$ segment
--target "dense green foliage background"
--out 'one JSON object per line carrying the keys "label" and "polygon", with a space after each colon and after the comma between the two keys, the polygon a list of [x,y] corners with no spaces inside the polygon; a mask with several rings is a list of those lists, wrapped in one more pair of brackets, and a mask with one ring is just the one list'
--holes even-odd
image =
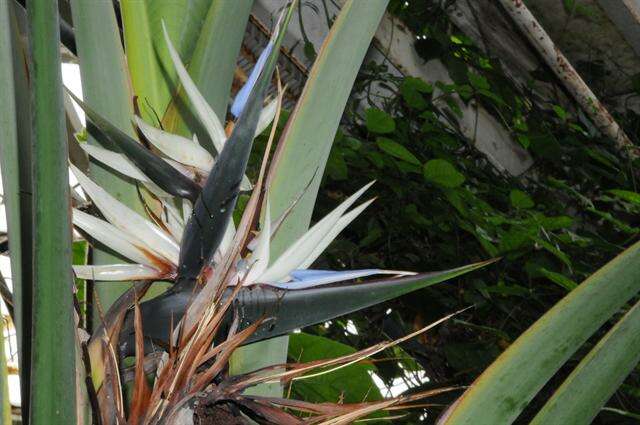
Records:
{"label": "dense green foliage background", "polygon": [[[374,178],[379,181],[370,192],[379,198],[330,248],[320,266],[334,269],[379,267],[421,271],[444,269],[497,256],[503,260],[488,268],[386,304],[304,331],[338,340],[354,347],[363,347],[385,338],[396,338],[457,309],[473,305],[473,309],[413,342],[378,357],[377,374],[389,385],[404,379],[412,390],[453,384],[468,385],[498,354],[567,292],[638,238],[640,199],[636,182],[638,164],[616,150],[610,141],[598,135],[585,117],[555,104],[538,106],[531,92],[520,91],[505,75],[497,58],[480,51],[468,38],[454,30],[438,6],[424,7],[423,2],[392,1],[390,7],[419,37],[415,46],[425,60],[437,57],[447,66],[455,83],[432,85],[413,77],[396,79],[383,67],[370,64],[363,68],[330,156],[315,213],[320,218],[347,195]],[[505,125],[536,161],[533,167],[517,179],[497,170],[473,146],[473,140],[467,140],[444,122],[456,122],[458,116],[443,113],[434,101],[446,102],[455,113],[457,108],[450,97],[456,94],[466,102],[478,101]],[[608,405],[630,412],[640,411],[640,374],[635,371]],[[628,109],[616,117],[636,143],[640,116]],[[375,82],[383,84],[393,92],[387,99],[367,99],[368,88]],[[626,423],[620,415],[603,412],[597,423]],[[592,344],[588,344],[557,378],[565,376]],[[537,77],[554,78],[548,69],[539,69]],[[454,393],[435,400],[447,404],[458,394]],[[290,355],[301,352],[294,335]],[[423,414],[418,411],[405,421],[416,421]],[[300,395],[309,397],[309,391],[299,387]],[[356,396],[372,396],[364,388]],[[422,369],[430,380],[418,379]],[[535,401],[525,416],[537,410]],[[339,397],[340,386],[330,393]]]}

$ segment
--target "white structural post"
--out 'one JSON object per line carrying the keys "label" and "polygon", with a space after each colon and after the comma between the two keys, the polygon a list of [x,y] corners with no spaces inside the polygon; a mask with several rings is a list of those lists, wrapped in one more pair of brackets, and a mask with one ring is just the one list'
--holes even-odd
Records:
{"label": "white structural post", "polygon": [[522,0],[499,0],[503,7],[523,33],[562,82],[581,107],[602,133],[614,140],[619,149],[627,151],[632,158],[640,157],[638,148],[631,141],[619,125],[566,58],[526,6]]}

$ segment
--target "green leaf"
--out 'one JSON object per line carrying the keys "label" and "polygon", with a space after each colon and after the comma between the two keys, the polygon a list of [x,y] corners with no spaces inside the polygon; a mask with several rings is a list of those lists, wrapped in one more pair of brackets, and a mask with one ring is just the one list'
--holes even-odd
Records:
{"label": "green leaf", "polygon": [[567,254],[562,251],[557,247],[551,243],[541,238],[533,237],[532,239],[538,244],[542,246],[546,250],[552,254],[561,261],[568,267],[571,268],[572,266],[571,260]]}
{"label": "green leaf", "polygon": [[566,110],[564,110],[561,106],[557,105],[553,105],[553,110],[555,113],[561,120],[566,121],[567,117],[568,119],[568,114]]}
{"label": "green leaf", "polygon": [[16,335],[19,355],[18,359],[21,379],[22,407],[26,417],[29,407],[30,362],[31,354],[31,306],[33,282],[32,267],[33,220],[32,205],[32,181],[31,168],[27,165],[32,163],[31,146],[31,113],[29,84],[25,65],[28,61],[25,44],[26,34],[20,34],[16,17],[17,4],[10,2],[3,2],[0,6],[0,64],[0,91],[3,95],[3,100],[0,106],[0,167],[4,192],[3,200],[5,207],[9,244],[11,248],[10,255]]}
{"label": "green leaf", "polygon": [[499,244],[500,250],[503,253],[517,250],[527,245],[531,245],[531,239],[537,232],[535,228],[513,225],[515,226],[510,227],[508,231],[502,234]]}
{"label": "green leaf", "polygon": [[405,77],[400,86],[400,92],[407,105],[413,108],[422,110],[427,107],[427,102],[422,93],[433,93],[433,87],[421,79],[413,77]]}
{"label": "green leaf", "polygon": [[548,278],[548,279],[562,287],[568,291],[571,291],[576,288],[578,284],[572,280],[568,278],[562,274],[551,271],[545,268],[540,268],[538,271],[544,276]]}
{"label": "green leaf", "polygon": [[312,61],[316,58],[317,54],[314,47],[313,43],[309,42],[310,41],[305,41],[303,50],[306,58],[307,60]]}
{"label": "green leaf", "polygon": [[490,90],[490,85],[487,79],[483,76],[473,72],[468,72],[468,74],[467,75],[472,86],[473,87],[478,90]]}
{"label": "green leaf", "polygon": [[531,422],[532,425],[539,425],[551,423],[571,424],[576,423],[584,424],[591,423],[601,409],[622,383],[625,378],[636,366],[640,360],[640,303],[636,303],[630,311],[608,332],[577,366],[571,374],[556,391]]}
{"label": "green leaf", "polygon": [[[323,374],[313,378],[294,381],[292,388],[293,393],[304,400],[317,403],[328,402],[338,402],[342,400],[346,403],[357,403],[365,401],[377,401],[382,399],[380,392],[369,374],[377,370],[373,363],[360,362],[327,374]],[[334,358],[357,352],[354,348],[328,338],[302,333],[295,333],[289,336],[289,350],[288,355],[291,362],[309,362],[317,360]]]}
{"label": "green leaf", "polygon": [[456,169],[451,163],[443,159],[433,159],[435,160],[430,160],[424,165],[423,174],[426,180],[432,183],[434,183],[447,188],[453,188],[458,187],[464,183],[465,177],[459,172]]}
{"label": "green leaf", "polygon": [[529,195],[522,191],[515,189],[510,191],[510,201],[512,206],[519,209],[527,209],[531,208],[536,205]]}
{"label": "green leaf", "polygon": [[376,151],[367,151],[366,150],[365,155],[371,162],[376,168],[380,169],[384,167],[385,163],[383,155]]}
{"label": "green leaf", "polygon": [[[88,264],[89,256],[89,243],[83,240],[74,241],[72,245],[72,265],[84,265]],[[86,280],[76,278],[75,280],[76,291],[77,289],[76,297],[80,306],[81,314],[82,318],[86,317],[88,300],[87,295],[87,284]]]}
{"label": "green leaf", "polygon": [[574,218],[567,216],[559,216],[553,217],[541,216],[537,216],[532,220],[537,223],[541,226],[548,231],[558,230],[568,228],[572,226],[574,222]]}
{"label": "green leaf", "polygon": [[625,201],[638,205],[640,205],[640,194],[636,192],[632,191],[617,189],[607,191],[610,193]]}
{"label": "green leaf", "polygon": [[[365,54],[389,0],[372,0],[365,2],[349,0],[343,6],[318,54],[301,97],[289,120],[287,129],[282,136],[282,147],[271,184],[271,215],[276,218],[287,209],[305,187],[310,185],[283,224],[282,228],[272,242],[271,253],[274,259],[308,229],[322,174],[346,103]],[[286,360],[287,342],[286,336],[243,348],[240,355],[253,360],[234,369],[238,371],[249,371],[261,366],[281,363]],[[264,355],[267,351],[274,355]]]}
{"label": "green leaf", "polygon": [[512,423],[543,386],[588,338],[640,290],[640,243],[637,243],[623,252],[595,273],[567,295],[524,333],[480,376],[442,419],[440,424],[455,425],[465,424],[484,425],[507,424]]}
{"label": "green leaf", "polygon": [[62,114],[63,108],[62,95],[57,2],[48,0],[34,0],[29,3],[28,13],[32,59],[31,81],[33,90],[33,160],[34,192],[33,203],[35,212],[33,265],[34,269],[33,324],[33,345],[31,385],[30,421],[35,424],[41,423],[65,425],[76,422],[75,332],[71,262],[71,220],[69,216],[70,205],[66,127]]}
{"label": "green leaf", "polygon": [[167,48],[164,42],[161,23],[164,21],[171,39],[177,41],[176,47],[186,64],[189,62],[204,21],[201,17],[205,16],[212,0],[122,0],[120,5],[124,30],[124,39],[128,68],[130,72],[134,92],[139,98],[139,105],[142,116],[149,123],[156,123],[156,115],[163,117],[177,83],[176,72],[170,60]]}
{"label": "green leaf", "polygon": [[[111,2],[88,2],[80,0],[72,0],[71,3],[81,76],[84,102],[91,105],[102,116],[122,131],[136,139],[131,121],[133,113],[126,63],[114,10]],[[139,199],[137,188],[130,180],[115,174],[109,168],[91,161],[89,172],[93,180],[121,202],[138,212],[143,213],[144,209]],[[102,284],[98,282],[94,287],[95,295],[100,301],[101,307],[105,310],[131,285],[128,283],[114,283]],[[105,250],[93,249],[93,265],[121,263],[122,259]],[[95,138],[89,136],[88,143],[101,145]]]}
{"label": "green leaf", "polygon": [[390,115],[383,111],[377,108],[368,108],[365,113],[365,118],[366,126],[369,131],[373,133],[382,134],[392,133],[395,129],[395,121]]}
{"label": "green leaf", "polygon": [[359,140],[355,138],[351,137],[345,137],[344,140],[346,145],[351,149],[355,151],[359,150],[362,146],[362,142]]}
{"label": "green leaf", "polygon": [[[473,95],[473,88],[470,86],[465,84],[463,85],[455,86],[455,91],[465,100],[469,100]],[[448,103],[449,106],[456,105],[456,109],[457,115],[461,115],[459,108],[456,103]]]}
{"label": "green leaf", "polygon": [[390,139],[382,137],[378,137],[376,142],[378,146],[381,150],[394,157],[406,162],[420,166],[421,162],[407,149],[402,145]]}
{"label": "green leaf", "polygon": [[568,15],[574,15],[580,16],[584,18],[592,19],[598,16],[598,11],[588,5],[584,4],[579,4],[574,0],[563,0],[564,9]]}
{"label": "green leaf", "polygon": [[340,152],[332,153],[328,159],[326,166],[326,173],[334,180],[343,180],[347,179],[348,175],[348,168],[343,156]]}
{"label": "green leaf", "polygon": [[433,86],[420,78],[408,76],[404,78],[404,79],[402,84],[411,87],[417,91],[421,93],[428,94],[433,93]]}

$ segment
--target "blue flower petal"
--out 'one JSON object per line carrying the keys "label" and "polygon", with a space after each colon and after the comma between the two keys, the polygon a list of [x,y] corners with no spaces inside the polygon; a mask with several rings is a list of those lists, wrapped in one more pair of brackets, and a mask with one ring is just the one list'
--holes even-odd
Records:
{"label": "blue flower petal", "polygon": [[238,92],[231,107],[230,111],[235,118],[238,118],[242,112],[245,106],[249,96],[268,58],[273,47],[273,43],[271,40],[266,47],[261,53],[254,67],[251,72],[247,81]]}
{"label": "blue flower petal", "polygon": [[287,282],[273,283],[268,285],[279,288],[292,290],[303,289],[345,281],[380,274],[391,274],[400,275],[413,274],[412,272],[408,272],[377,269],[363,269],[359,270],[334,271],[330,270],[295,270],[289,273],[292,280]]}

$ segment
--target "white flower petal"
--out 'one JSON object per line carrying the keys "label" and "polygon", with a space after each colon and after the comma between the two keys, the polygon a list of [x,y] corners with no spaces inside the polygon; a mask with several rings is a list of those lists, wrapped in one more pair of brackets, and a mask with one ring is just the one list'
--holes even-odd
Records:
{"label": "white flower petal", "polygon": [[182,174],[191,180],[195,181],[197,176],[196,177],[196,172],[191,168],[171,159],[165,158],[162,159]]}
{"label": "white flower petal", "polygon": [[213,157],[202,147],[190,139],[163,131],[148,124],[140,118],[136,116],[134,118],[137,125],[148,140],[164,154],[170,158],[183,164],[195,167],[208,173],[211,169],[213,165]]}
{"label": "white flower petal", "polygon": [[128,177],[142,182],[147,189],[156,196],[164,198],[173,197],[163,190],[152,181],[123,154],[85,143],[79,144],[91,157],[115,170]]}
{"label": "white flower petal", "polygon": [[90,266],[74,265],[73,269],[77,278],[104,281],[117,281],[140,280],[148,280],[161,278],[162,274],[156,269],[144,265],[134,264],[116,264],[112,265]]}
{"label": "white flower petal", "polygon": [[69,165],[83,189],[109,222],[141,243],[143,247],[159,255],[167,260],[174,265],[178,263],[179,253],[179,246],[173,239],[157,226],[144,218],[120,202],[99,186],[73,165]]}
{"label": "white flower petal", "polygon": [[252,183],[250,181],[246,175],[243,175],[243,177],[240,186],[240,190],[243,191],[248,191],[252,189],[253,187]]}
{"label": "white flower petal", "polygon": [[305,269],[309,267],[322,253],[344,228],[348,226],[360,213],[372,203],[374,199],[372,199],[367,201],[350,211],[339,219],[337,223],[332,227],[322,239],[313,249],[311,252],[299,266],[300,269]]}
{"label": "white flower petal", "polygon": [[275,116],[277,109],[277,98],[269,102],[262,110],[260,114],[254,138],[262,133],[272,122]]}
{"label": "white flower petal", "polygon": [[260,278],[260,282],[265,283],[277,282],[286,277],[290,271],[300,268],[300,264],[306,260],[314,251],[314,249],[324,238],[339,222],[342,216],[346,211],[374,182],[371,182],[352,195],[330,213],[317,223],[288,248],[265,272]]}
{"label": "white flower petal", "polygon": [[107,222],[78,210],[74,208],[72,218],[73,224],[84,231],[104,245],[134,262],[152,266],[153,262],[138,246],[138,242],[133,238],[111,224]]}
{"label": "white flower petal", "polygon": [[100,162],[128,177],[144,182],[148,182],[152,181],[123,154],[85,143],[80,143],[80,145],[88,155]]}
{"label": "white flower petal", "polygon": [[168,35],[164,22],[162,22],[163,30],[166,43],[173,63],[183,87],[191,102],[196,114],[203,125],[212,141],[217,152],[220,153],[226,140],[226,135],[222,124],[212,109],[200,93],[184,66],[178,53],[175,49]]}

